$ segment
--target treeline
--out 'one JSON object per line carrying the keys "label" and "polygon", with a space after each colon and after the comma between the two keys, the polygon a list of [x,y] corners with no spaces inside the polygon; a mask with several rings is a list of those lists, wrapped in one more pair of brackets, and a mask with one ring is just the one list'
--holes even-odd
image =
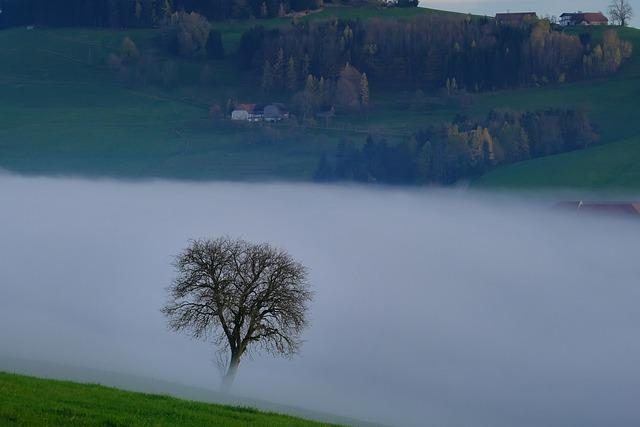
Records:
{"label": "treeline", "polygon": [[0,27],[26,25],[63,26],[77,26],[127,28],[136,27],[153,27],[159,25],[174,12],[179,11],[199,13],[212,20],[233,18],[237,19],[252,18],[265,18],[281,16],[292,11],[297,11],[320,8],[323,0],[0,0]]}
{"label": "treeline", "polygon": [[364,146],[359,147],[345,142],[341,143],[334,158],[322,157],[315,174],[316,181],[345,181],[374,182],[392,184],[452,184],[460,180],[474,178],[499,165],[580,149],[596,143],[598,136],[586,113],[582,111],[554,109],[522,113],[508,111],[492,111],[482,122],[459,117],[451,123],[431,127],[419,132],[408,142],[390,143],[385,140],[369,136]]}
{"label": "treeline", "polygon": [[129,27],[150,27],[160,23],[162,19],[181,7],[183,2],[179,0],[0,0],[0,8],[4,11],[0,15],[0,26],[5,27],[23,25],[64,26],[112,27],[116,28]]}
{"label": "treeline", "polygon": [[264,29],[259,27],[249,30],[243,35],[239,51],[242,67],[254,69],[257,74],[265,76],[264,70],[283,58],[297,72],[295,85],[284,71],[279,75],[266,74],[280,89],[294,92],[304,85],[308,75],[327,81],[336,81],[347,64],[366,74],[373,87],[385,87],[466,91],[472,92],[537,84],[555,83],[614,72],[631,55],[632,45],[619,39],[615,31],[607,32],[603,40],[595,45],[589,40],[554,30],[547,20],[519,27],[499,25],[492,19],[464,19],[453,17],[431,15],[404,21],[379,20],[359,21],[301,22],[286,29]]}
{"label": "treeline", "polygon": [[[195,12],[174,12],[165,21],[161,27],[160,36],[161,46],[164,51],[172,55],[200,59],[224,59],[225,53],[221,33],[213,28],[205,17]],[[156,48],[139,49],[134,40],[125,35],[119,47],[113,50],[107,57],[107,64],[110,69],[115,72],[122,82],[129,85],[144,85],[151,84],[172,87],[180,77],[177,63],[171,58],[159,56]],[[211,67],[205,62],[202,67],[198,82],[204,86],[208,86],[213,81],[214,77]]]}

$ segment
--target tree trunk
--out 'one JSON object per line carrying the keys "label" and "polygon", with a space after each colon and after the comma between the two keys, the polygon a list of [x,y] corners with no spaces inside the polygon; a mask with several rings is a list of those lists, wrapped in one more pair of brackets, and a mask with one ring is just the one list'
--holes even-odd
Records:
{"label": "tree trunk", "polygon": [[236,354],[232,354],[227,372],[223,378],[222,382],[221,389],[223,393],[228,393],[230,390],[235,378],[240,361],[240,355]]}

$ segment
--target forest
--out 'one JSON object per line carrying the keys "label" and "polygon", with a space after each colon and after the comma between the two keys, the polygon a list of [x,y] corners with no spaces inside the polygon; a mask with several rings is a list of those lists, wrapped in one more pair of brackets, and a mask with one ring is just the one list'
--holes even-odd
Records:
{"label": "forest", "polygon": [[315,180],[320,182],[341,181],[374,182],[390,184],[453,184],[461,180],[471,180],[500,165],[585,148],[596,143],[599,137],[586,112],[574,110],[551,109],[531,112],[493,111],[483,120],[474,120],[460,116],[450,123],[430,127],[416,133],[409,142],[391,143],[382,138],[370,135],[361,148],[349,143],[341,143],[334,158],[322,157],[315,174]]}
{"label": "forest", "polygon": [[[632,43],[621,40],[615,31],[606,31],[602,40],[593,41],[588,34],[580,36],[561,32],[546,19],[519,25],[501,25],[492,18],[431,14],[403,20],[364,20],[292,21],[291,25],[269,29],[256,25],[243,32],[235,59],[240,72],[253,72],[263,91],[288,97],[300,118],[333,108],[344,111],[366,110],[372,97],[370,88],[418,91],[451,97],[491,90],[555,84],[615,73],[632,53]],[[226,55],[221,36],[213,20],[232,17],[239,18],[280,16],[294,10],[305,10],[323,6],[321,0],[0,0],[0,25],[16,25],[20,23],[67,26],[142,27],[160,27],[158,43],[168,54],[203,59],[221,59]],[[107,64],[122,75],[136,75],[138,81],[167,83],[176,79],[154,56],[137,51],[134,40],[123,40],[123,52],[113,52],[118,58],[110,57]]]}
{"label": "forest", "polygon": [[[497,24],[494,19],[427,15],[407,20],[332,20],[315,22],[295,22],[288,27],[267,29],[261,26],[253,26],[242,33],[238,49],[231,59],[241,73],[252,73],[263,93],[287,99],[297,118],[302,121],[328,111],[343,113],[366,111],[376,100],[370,89],[407,91],[426,94],[464,103],[472,94],[487,91],[549,85],[614,74],[632,54],[632,44],[620,39],[615,30],[605,31],[601,39],[593,40],[588,34],[579,36],[558,31],[547,19],[516,26]],[[226,57],[221,33],[203,15],[193,12],[177,11],[165,17],[160,25],[159,44],[170,55],[206,60]],[[133,40],[126,40],[120,52],[113,52],[119,57],[110,59],[109,66],[122,75],[135,76],[137,81],[169,83],[177,78],[153,56],[137,51]],[[208,82],[208,65],[203,65],[201,82]]]}
{"label": "forest", "polygon": [[294,92],[305,84],[309,77],[326,82],[338,82],[346,69],[351,68],[346,74],[360,73],[365,74],[370,84],[383,88],[444,89],[449,93],[461,91],[472,92],[558,83],[614,73],[632,53],[632,44],[620,40],[614,31],[607,32],[601,42],[593,43],[588,36],[580,37],[559,32],[546,20],[520,26],[500,25],[488,18],[477,19],[429,15],[402,21],[379,20],[361,21],[302,22],[285,29],[266,29],[258,27],[248,30],[243,36],[239,52],[242,65],[255,70],[261,76],[263,88]]}
{"label": "forest", "polygon": [[0,27],[23,25],[107,27],[118,28],[157,27],[174,11],[196,12],[211,20],[225,19],[268,18],[285,15],[290,12],[316,9],[322,6],[323,0],[0,0]]}

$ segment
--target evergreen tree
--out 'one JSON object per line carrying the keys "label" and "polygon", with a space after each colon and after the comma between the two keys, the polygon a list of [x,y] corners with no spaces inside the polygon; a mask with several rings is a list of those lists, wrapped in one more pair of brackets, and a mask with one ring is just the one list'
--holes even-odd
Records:
{"label": "evergreen tree", "polygon": [[274,85],[274,75],[273,68],[268,60],[263,64],[263,72],[262,76],[261,85],[263,91],[267,92],[271,91]]}
{"label": "evergreen tree", "polygon": [[295,62],[293,56],[290,56],[289,58],[287,70],[287,87],[289,91],[294,92],[297,88],[298,83],[298,79]]}
{"label": "evergreen tree", "polygon": [[363,107],[367,107],[369,104],[369,97],[370,97],[368,80],[366,74],[367,73],[363,73],[360,80],[360,102]]}
{"label": "evergreen tree", "polygon": [[308,54],[309,53],[305,53],[302,62],[301,70],[301,74],[303,77],[309,75],[310,73],[310,58]]}
{"label": "evergreen tree", "polygon": [[142,17],[142,5],[140,1],[136,1],[135,6],[135,13],[136,19],[137,19],[139,23]]}
{"label": "evergreen tree", "polygon": [[334,171],[327,158],[326,153],[323,153],[320,158],[319,162],[313,177],[315,181],[320,182],[328,182],[334,180]]}
{"label": "evergreen tree", "polygon": [[224,58],[225,54],[224,48],[222,40],[221,34],[218,30],[211,29],[208,37],[206,46],[208,58],[213,59],[220,59]]}
{"label": "evergreen tree", "polygon": [[164,2],[162,8],[162,20],[165,24],[166,23],[170,22],[172,14],[173,14],[173,9],[172,0],[164,0]]}
{"label": "evergreen tree", "polygon": [[139,55],[139,51],[138,51],[137,47],[131,38],[127,36],[123,38],[121,45],[120,53],[120,57],[123,63],[129,63],[133,62],[138,59]]}
{"label": "evergreen tree", "polygon": [[277,53],[272,69],[273,79],[274,83],[279,84],[277,85],[282,85],[285,75],[285,62],[284,51],[281,47]]}
{"label": "evergreen tree", "polygon": [[321,106],[325,104],[327,101],[328,97],[327,88],[325,84],[325,81],[323,77],[321,77],[318,82],[317,88],[318,96],[318,102]]}

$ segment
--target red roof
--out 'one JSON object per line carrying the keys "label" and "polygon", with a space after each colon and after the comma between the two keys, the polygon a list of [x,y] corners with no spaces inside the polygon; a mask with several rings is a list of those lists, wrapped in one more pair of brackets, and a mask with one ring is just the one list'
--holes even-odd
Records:
{"label": "red roof", "polygon": [[253,113],[255,109],[256,105],[257,104],[238,104],[235,109],[238,110],[243,110],[248,112],[249,113]]}
{"label": "red roof", "polygon": [[598,213],[613,215],[619,215],[640,217],[640,203],[636,202],[597,202],[570,201],[566,202],[557,203],[556,207],[569,210],[573,210],[581,212]]}
{"label": "red roof", "polygon": [[522,22],[526,20],[533,19],[537,19],[537,14],[534,12],[517,12],[515,13],[496,13],[495,19],[499,21],[518,22]]}
{"label": "red roof", "polygon": [[562,13],[561,17],[567,16],[571,17],[571,21],[578,23],[584,22],[591,23],[608,23],[608,18],[600,12],[588,12],[586,13],[580,12],[576,13]]}

